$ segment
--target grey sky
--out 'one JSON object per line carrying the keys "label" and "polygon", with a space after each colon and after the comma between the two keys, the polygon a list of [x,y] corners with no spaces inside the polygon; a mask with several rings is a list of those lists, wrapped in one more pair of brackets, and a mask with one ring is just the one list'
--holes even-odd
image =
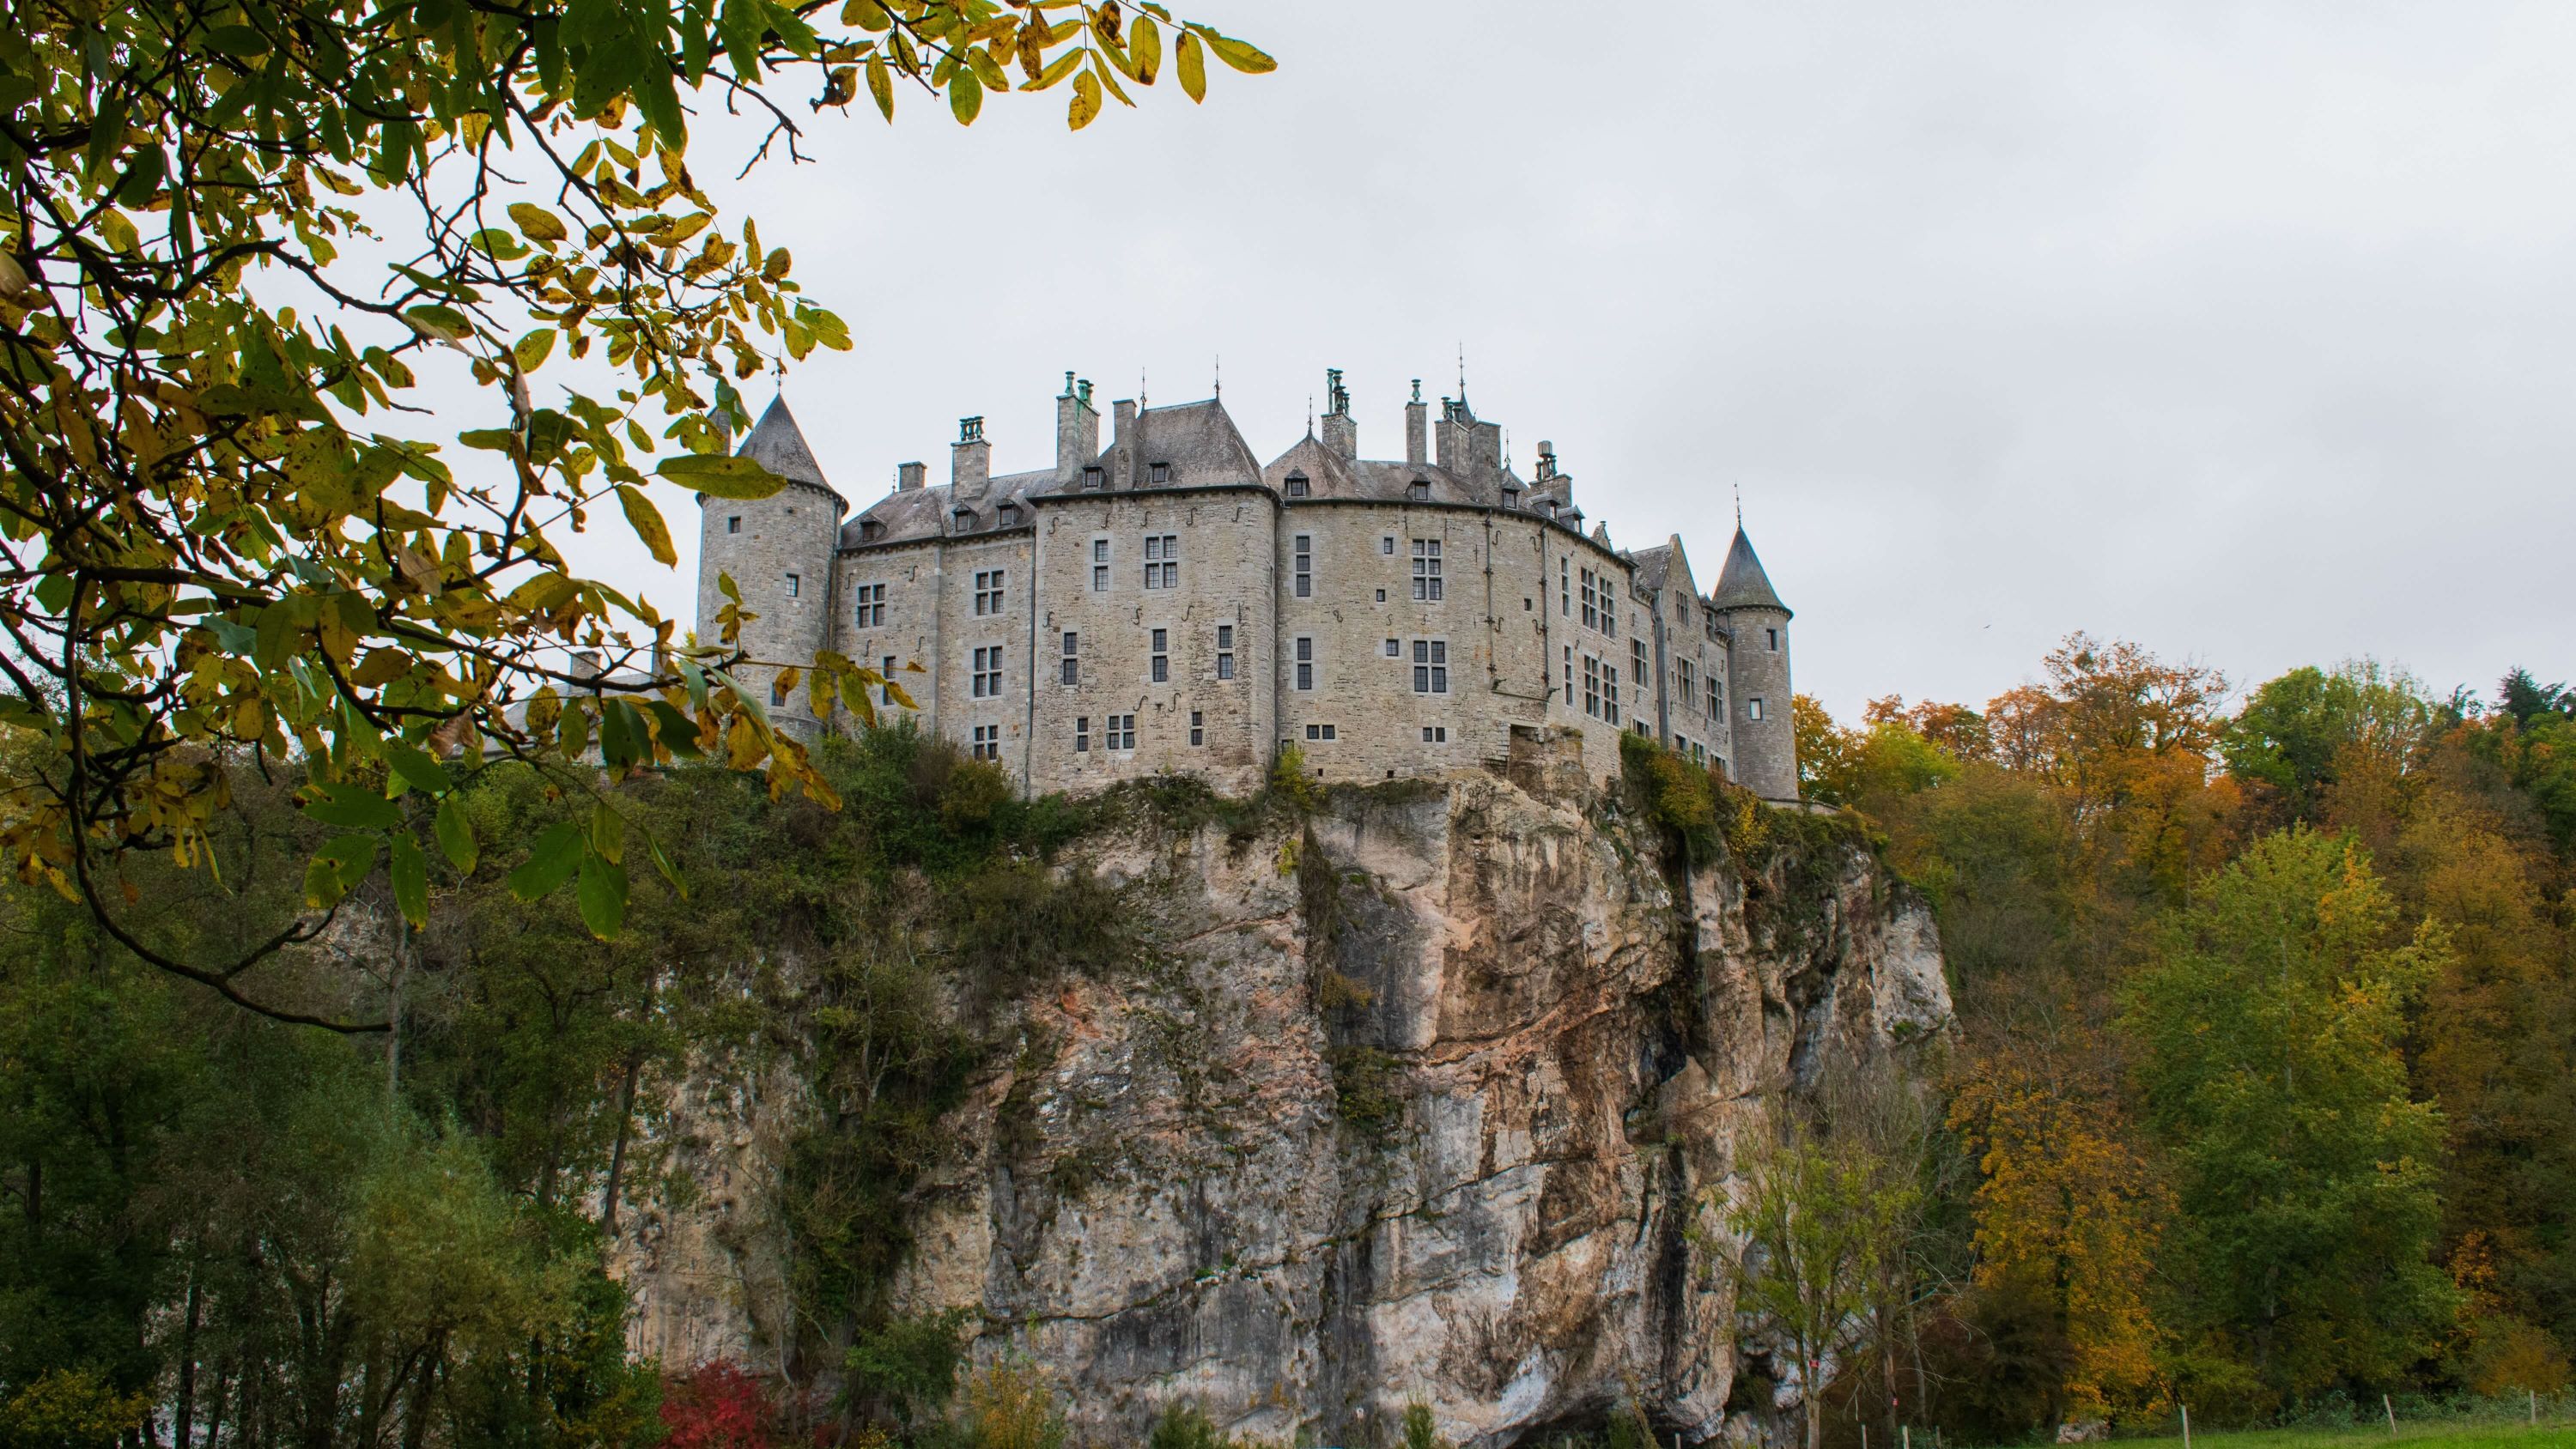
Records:
{"label": "grey sky", "polygon": [[[1051,397],[1072,367],[1113,397],[1202,398],[1221,353],[1226,402],[1264,458],[1294,442],[1327,365],[1347,368],[1367,454],[1397,453],[1406,380],[1451,393],[1462,341],[1476,410],[1504,423],[1523,471],[1539,438],[1554,439],[1590,514],[1630,547],[1677,532],[1712,574],[1728,539],[1730,486],[1798,626],[1799,683],[1845,717],[1880,692],[1980,701],[2030,675],[2056,637],[2079,626],[2220,666],[2239,682],[2365,652],[2407,666],[2433,686],[2488,685],[2509,664],[2576,674],[2570,329],[2576,280],[2576,9],[2562,5],[1679,4],[1660,7],[1312,3],[1197,9],[1280,58],[1272,77],[1220,75],[1200,109],[1170,88],[1069,136],[1058,96],[1008,98],[966,132],[918,100],[891,131],[867,111],[812,127],[812,166],[769,165],[719,197],[793,250],[806,288],[849,320],[858,346],[795,371],[787,393],[835,484],[864,504],[912,457],[941,473],[958,416],[986,414],[998,472],[1050,460]],[[700,175],[739,163],[741,135],[701,128]],[[686,618],[693,557],[646,591]],[[1608,13],[1626,29],[1578,34],[1567,23]]]}

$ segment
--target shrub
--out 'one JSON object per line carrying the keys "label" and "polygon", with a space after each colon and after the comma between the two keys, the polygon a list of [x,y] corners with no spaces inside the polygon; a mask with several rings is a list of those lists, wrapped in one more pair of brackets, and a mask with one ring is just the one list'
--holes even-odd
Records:
{"label": "shrub", "polygon": [[1446,1443],[1438,1437],[1436,1421],[1433,1411],[1427,1403],[1417,1399],[1408,1404],[1403,1418],[1402,1443],[1405,1449],[1448,1449]]}
{"label": "shrub", "polygon": [[1051,1379],[1042,1368],[1025,1358],[1014,1356],[989,1365],[972,1376],[965,1390],[967,1428],[973,1449],[1062,1449],[1068,1430]]}
{"label": "shrub", "polygon": [[1321,790],[1307,770],[1306,759],[1301,748],[1292,742],[1281,746],[1275,758],[1270,777],[1271,791],[1301,808],[1311,808],[1320,802]]}
{"label": "shrub", "polygon": [[1166,1409],[1149,1436],[1147,1449],[1233,1449],[1233,1443],[1195,1404],[1175,1403]]}
{"label": "shrub", "polygon": [[84,1368],[48,1371],[0,1404],[0,1444],[38,1449],[112,1449],[144,1423],[152,1402],[148,1394],[118,1395],[96,1369]]}
{"label": "shrub", "polygon": [[662,1449],[773,1449],[778,1431],[776,1408],[761,1380],[728,1361],[716,1360],[680,1375],[666,1377],[660,1415],[667,1431]]}
{"label": "shrub", "polygon": [[877,1328],[861,1332],[845,1357],[851,1397],[905,1425],[939,1414],[955,1395],[957,1375],[965,1359],[968,1310],[959,1307],[939,1314],[896,1317]]}

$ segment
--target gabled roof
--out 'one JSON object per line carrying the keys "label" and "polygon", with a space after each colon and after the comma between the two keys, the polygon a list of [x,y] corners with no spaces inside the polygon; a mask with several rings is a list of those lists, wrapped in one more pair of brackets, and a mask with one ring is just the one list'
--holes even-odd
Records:
{"label": "gabled roof", "polygon": [[1630,556],[1635,588],[1650,593],[1659,592],[1665,585],[1674,555],[1674,545],[1669,543],[1634,551]]}
{"label": "gabled roof", "polygon": [[[962,533],[954,530],[954,489],[952,484],[926,485],[920,488],[893,492],[842,524],[842,547],[871,546],[922,541],[943,537],[972,537],[997,530],[1003,504],[1015,505],[1019,510],[1017,527],[1030,523],[1029,496],[1052,488],[1056,477],[1051,469],[993,477],[982,497],[974,503],[974,519]],[[875,537],[867,537],[867,523],[880,525]]]}
{"label": "gabled roof", "polygon": [[1717,609],[1764,608],[1789,612],[1774,590],[1745,532],[1739,524],[1717,585],[1711,596],[1711,606]]}
{"label": "gabled roof", "polygon": [[782,396],[775,398],[736,452],[755,461],[770,472],[784,478],[838,493],[830,488],[811,449]]}
{"label": "gabled roof", "polygon": [[1258,482],[1262,468],[1218,399],[1207,400],[1144,410],[1138,414],[1134,444],[1140,484],[1151,477],[1150,468],[1157,463],[1170,464],[1170,484],[1180,486]]}

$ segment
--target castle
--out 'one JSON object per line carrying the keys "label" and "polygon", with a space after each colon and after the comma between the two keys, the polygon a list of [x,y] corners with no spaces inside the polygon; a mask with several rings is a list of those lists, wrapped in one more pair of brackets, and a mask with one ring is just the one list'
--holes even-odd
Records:
{"label": "castle", "polygon": [[712,639],[724,573],[756,617],[742,629],[744,687],[769,690],[772,719],[805,737],[824,729],[806,690],[779,691],[778,673],[827,649],[885,670],[907,693],[922,725],[1010,772],[1025,792],[1081,791],[1160,772],[1190,773],[1231,794],[1256,790],[1285,745],[1323,782],[1364,782],[1474,768],[1506,757],[1513,732],[1556,728],[1579,740],[1584,770],[1596,779],[1617,769],[1619,731],[1644,733],[1776,801],[1797,797],[1787,609],[1774,592],[1740,523],[1713,590],[1703,595],[1680,540],[1624,552],[1586,518],[1548,442],[1525,481],[1504,460],[1499,427],[1446,398],[1435,421],[1414,382],[1402,461],[1362,459],[1340,371],[1331,372],[1321,425],[1267,466],[1256,459],[1218,399],[1148,409],[1117,400],[1105,449],[1090,384],[1069,374],[1056,407],[1054,466],[995,477],[982,417],[963,419],[946,485],[928,483],[922,463],[901,464],[893,491],[849,518],[782,398],[772,404],[739,448],[790,485],[758,502],[703,497],[697,631]]}

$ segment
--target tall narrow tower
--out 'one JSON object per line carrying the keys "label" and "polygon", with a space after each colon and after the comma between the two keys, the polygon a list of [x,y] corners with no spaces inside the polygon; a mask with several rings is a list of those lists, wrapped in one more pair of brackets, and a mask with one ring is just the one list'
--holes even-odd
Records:
{"label": "tall narrow tower", "polygon": [[733,676],[766,707],[774,723],[808,740],[820,731],[804,679],[790,694],[775,691],[782,670],[794,666],[810,681],[815,654],[831,645],[834,614],[832,575],[840,522],[848,504],[827,482],[782,397],[771,404],[737,452],[789,481],[777,494],[754,502],[697,496],[702,511],[696,628],[701,642],[712,643],[718,635],[716,619],[726,601],[717,585],[720,573],[731,577],[746,612],[758,616],[743,627],[738,644],[749,656]]}
{"label": "tall narrow tower", "polygon": [[1722,616],[1730,633],[1729,664],[1730,721],[1734,752],[1734,779],[1766,799],[1794,801],[1799,795],[1788,629],[1791,611],[1779,600],[1740,522],[1710,603]]}

